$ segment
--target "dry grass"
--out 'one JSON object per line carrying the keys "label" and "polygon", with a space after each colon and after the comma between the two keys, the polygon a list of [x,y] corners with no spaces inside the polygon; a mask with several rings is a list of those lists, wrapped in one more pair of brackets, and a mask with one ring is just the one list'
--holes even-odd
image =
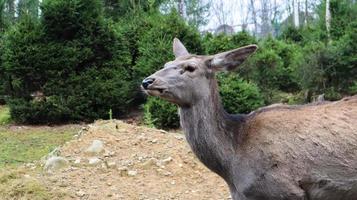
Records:
{"label": "dry grass", "polygon": [[34,171],[26,170],[23,168],[18,168],[14,169],[10,168],[0,170],[0,191],[1,199],[6,200],[43,200],[62,199],[68,196],[64,192],[58,191],[52,191],[43,184],[38,179],[34,178]]}

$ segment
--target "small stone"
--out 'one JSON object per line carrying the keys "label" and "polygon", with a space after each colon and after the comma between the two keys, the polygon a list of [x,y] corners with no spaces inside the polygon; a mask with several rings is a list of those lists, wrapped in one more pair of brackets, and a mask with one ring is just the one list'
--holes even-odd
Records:
{"label": "small stone", "polygon": [[84,192],[80,190],[81,191],[76,192],[76,196],[81,197],[85,196],[85,192]]}
{"label": "small stone", "polygon": [[181,168],[183,167],[183,164],[179,163],[181,164],[177,165]]}
{"label": "small stone", "polygon": [[91,145],[91,146],[86,149],[86,152],[90,154],[98,154],[104,151],[104,145],[102,141],[98,140],[93,140],[92,144]]}
{"label": "small stone", "polygon": [[34,165],[33,163],[26,163],[25,166],[30,168],[31,167],[35,166]]}
{"label": "small stone", "polygon": [[163,175],[165,176],[169,176],[173,173],[167,171],[163,171]]}
{"label": "small stone", "polygon": [[162,163],[165,164],[166,164],[172,161],[173,160],[172,157],[168,157],[168,158],[162,160]]}
{"label": "small stone", "polygon": [[67,166],[68,164],[68,160],[62,157],[54,156],[52,157],[50,157],[46,162],[44,168],[47,172],[51,172],[55,170],[58,170]]}
{"label": "small stone", "polygon": [[116,166],[116,162],[112,161],[108,162],[107,163],[107,167],[110,168],[115,168]]}
{"label": "small stone", "polygon": [[124,176],[128,175],[128,168],[126,167],[120,167],[122,168],[118,168],[120,175],[120,176]]}
{"label": "small stone", "polygon": [[129,170],[128,172],[128,176],[129,176],[133,177],[137,175],[137,171],[133,170]]}
{"label": "small stone", "polygon": [[169,176],[173,174],[172,173],[168,171],[160,169],[155,170],[161,175],[165,176]]}
{"label": "small stone", "polygon": [[64,182],[60,182],[59,187],[68,187],[69,185],[69,184]]}
{"label": "small stone", "polygon": [[151,143],[156,144],[158,141],[158,139],[155,139],[151,140]]}
{"label": "small stone", "polygon": [[101,160],[99,158],[95,157],[91,158],[89,158],[88,161],[89,165],[95,166],[96,165],[100,164],[101,162]]}
{"label": "small stone", "polygon": [[178,140],[183,140],[185,138],[182,136],[173,136]]}
{"label": "small stone", "polygon": [[136,137],[140,140],[138,141],[145,141],[146,139],[146,137],[144,136],[143,136]]}
{"label": "small stone", "polygon": [[80,164],[81,160],[81,158],[77,158],[74,162],[74,164]]}
{"label": "small stone", "polygon": [[165,134],[169,133],[167,131],[161,129],[158,131]]}
{"label": "small stone", "polygon": [[171,185],[175,185],[175,181],[171,181]]}
{"label": "small stone", "polygon": [[102,155],[105,157],[113,157],[115,154],[115,152],[108,151],[104,151],[106,152]]}
{"label": "small stone", "polygon": [[154,158],[152,158],[148,160],[142,164],[142,166],[144,169],[148,169],[155,165],[157,162],[158,161]]}

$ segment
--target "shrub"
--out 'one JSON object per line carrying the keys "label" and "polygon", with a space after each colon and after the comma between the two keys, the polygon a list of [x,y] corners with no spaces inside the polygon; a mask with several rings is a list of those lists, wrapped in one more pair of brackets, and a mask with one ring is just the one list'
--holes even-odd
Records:
{"label": "shrub", "polygon": [[172,51],[172,42],[174,37],[179,38],[185,45],[190,53],[199,54],[203,53],[200,37],[198,30],[187,25],[178,14],[178,13],[174,11],[167,15],[158,14],[149,16],[146,20],[146,26],[149,27],[146,32],[139,38],[138,45],[138,59],[134,68],[135,79],[137,79],[138,83],[144,78],[163,67],[164,63],[174,59]]}
{"label": "shrub", "polygon": [[[107,118],[109,109],[113,110],[113,116],[117,117],[126,112],[134,98],[133,92],[135,88],[130,71],[130,53],[125,39],[119,29],[115,27],[111,21],[103,18],[100,0],[90,0],[90,2],[82,0],[48,0],[43,2],[43,20],[39,24],[27,17],[6,34],[7,40],[5,46],[5,52],[3,56],[5,73],[11,78],[11,84],[7,87],[11,95],[9,103],[13,119],[18,122],[35,123],[51,123],[71,121],[85,121],[100,118]],[[38,100],[31,95],[37,92],[43,93],[43,97]]]}
{"label": "shrub", "polygon": [[214,36],[210,33],[205,35],[203,39],[203,44],[205,51],[205,53],[210,55],[230,50],[244,46],[257,43],[256,39],[248,33],[243,31],[238,33],[231,36],[221,34],[217,36]]}
{"label": "shrub", "polygon": [[352,95],[353,95],[357,94],[357,81],[353,81],[355,82],[349,87],[349,94]]}
{"label": "shrub", "polygon": [[178,128],[180,125],[179,121],[179,117],[177,109],[177,106],[173,104],[158,98],[153,97],[149,97],[147,101],[144,105],[144,120],[147,125],[153,126],[157,128],[161,128],[165,129],[172,128]]}
{"label": "shrub", "polygon": [[5,76],[3,66],[2,68],[3,63],[1,55],[3,55],[4,51],[3,45],[4,41],[3,38],[3,34],[0,30],[0,105],[5,104],[5,95],[6,97],[5,88]]}
{"label": "shrub", "polygon": [[287,41],[288,41],[297,42],[295,43],[303,42],[304,38],[303,33],[303,28],[299,29],[295,27],[291,26],[287,26],[287,27],[283,29],[283,31],[279,37],[279,39],[283,39]]}
{"label": "shrub", "polygon": [[259,88],[253,83],[244,80],[238,76],[234,74],[219,74],[218,79],[220,87],[220,93],[224,107],[229,113],[248,113],[264,105],[264,101],[263,97],[260,93]]}
{"label": "shrub", "polygon": [[302,55],[301,48],[295,44],[290,44],[271,38],[267,38],[259,43],[259,48],[257,52],[241,67],[244,73],[239,74],[246,79],[255,82],[261,90],[264,95],[265,102],[269,104],[274,103],[273,98],[273,91],[278,90],[289,93],[294,93],[300,90],[297,74],[297,70],[302,59]]}
{"label": "shrub", "polygon": [[301,64],[298,68],[298,72],[299,82],[303,89],[309,89],[314,95],[325,93],[325,97],[331,99],[338,99],[345,95],[352,94],[350,89],[353,85],[355,80],[357,80],[357,60],[355,56],[357,52],[356,53],[357,44],[356,23],[351,23],[349,28],[345,30],[346,34],[338,40],[332,42],[327,44],[315,42],[305,46],[304,51],[304,57]]}

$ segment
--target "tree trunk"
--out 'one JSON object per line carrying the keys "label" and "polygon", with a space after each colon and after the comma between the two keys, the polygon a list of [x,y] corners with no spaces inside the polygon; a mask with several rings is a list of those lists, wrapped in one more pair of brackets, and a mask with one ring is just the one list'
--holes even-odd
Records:
{"label": "tree trunk", "polygon": [[327,37],[328,37],[328,41],[331,41],[330,31],[331,27],[331,20],[330,5],[330,0],[326,0],[326,17],[325,17]]}
{"label": "tree trunk", "polygon": [[250,0],[250,5],[252,12],[253,21],[254,25],[254,35],[256,35],[258,30],[256,29],[258,29],[257,26],[257,14],[255,9],[254,0]]}
{"label": "tree trunk", "polygon": [[8,15],[11,22],[11,23],[15,21],[15,1],[13,0],[7,0],[8,8]]}
{"label": "tree trunk", "polygon": [[185,11],[185,4],[184,0],[178,0],[178,10],[181,17],[185,19],[186,16]]}
{"label": "tree trunk", "polygon": [[305,0],[305,16],[304,19],[305,17],[304,21],[306,27],[308,23],[308,0]]}
{"label": "tree trunk", "polygon": [[262,0],[261,3],[261,22],[262,20],[261,29],[261,36],[266,36],[270,33],[271,25],[270,13],[269,2],[268,0]]}
{"label": "tree trunk", "polygon": [[300,25],[299,18],[299,5],[296,1],[298,0],[293,0],[293,6],[294,20],[294,24],[297,29]]}

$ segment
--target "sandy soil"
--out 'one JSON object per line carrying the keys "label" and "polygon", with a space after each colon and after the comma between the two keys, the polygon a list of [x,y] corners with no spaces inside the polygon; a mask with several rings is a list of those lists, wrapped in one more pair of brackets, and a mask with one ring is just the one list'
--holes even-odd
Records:
{"label": "sandy soil", "polygon": [[[188,146],[182,134],[178,133],[170,133],[165,131],[127,124],[121,121],[115,120],[111,121],[97,121],[81,131],[77,138],[65,144],[60,151],[60,155],[70,160],[70,166],[50,174],[44,173],[40,179],[52,190],[62,190],[70,195],[65,199],[89,199],[93,200],[110,199],[141,200],[167,200],[171,199],[184,200],[216,200],[231,199],[227,187],[223,180],[203,166],[195,157]],[[104,142],[105,151],[96,155],[90,155],[85,151],[94,140],[100,140]],[[99,158],[101,162],[91,165],[87,161],[94,157]]]}

